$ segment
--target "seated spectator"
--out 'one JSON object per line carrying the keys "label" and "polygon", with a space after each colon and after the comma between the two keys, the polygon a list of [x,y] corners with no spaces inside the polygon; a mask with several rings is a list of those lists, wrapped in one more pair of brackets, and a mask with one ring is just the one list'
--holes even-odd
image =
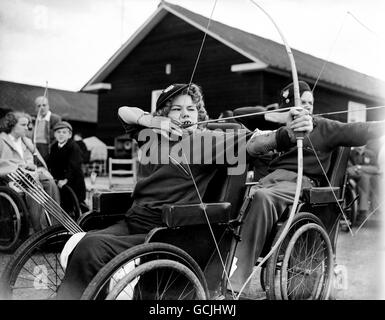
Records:
{"label": "seated spectator", "polygon": [[359,225],[365,220],[370,212],[378,206],[378,197],[377,193],[379,192],[378,179],[380,173],[380,169],[377,161],[378,149],[373,141],[368,142],[367,146],[363,146],[352,148],[349,161],[349,166],[347,170],[349,178],[352,178],[357,184],[357,191],[359,195],[358,204],[358,213],[356,222]]}
{"label": "seated spectator", "polygon": [[72,127],[67,121],[60,121],[53,128],[56,141],[51,147],[51,150],[47,161],[48,167],[53,176],[57,181],[58,186],[60,188],[67,184],[74,192],[77,196],[79,203],[83,203],[85,201],[86,193],[86,189],[83,172],[81,167],[82,161],[82,153],[77,143],[72,139]]}
{"label": "seated spectator", "polygon": [[[56,202],[60,203],[60,198],[58,189],[50,173],[42,166],[36,165],[34,161],[34,155],[40,158],[42,158],[38,151],[30,139],[26,137],[28,130],[30,116],[25,113],[21,112],[8,112],[2,120],[2,132],[0,134],[0,176],[5,177],[10,173],[15,172],[19,167],[29,171],[32,176],[42,185],[44,189]],[[26,195],[26,203],[29,210],[29,221],[34,232],[40,231],[48,225],[43,208],[28,195]]]}

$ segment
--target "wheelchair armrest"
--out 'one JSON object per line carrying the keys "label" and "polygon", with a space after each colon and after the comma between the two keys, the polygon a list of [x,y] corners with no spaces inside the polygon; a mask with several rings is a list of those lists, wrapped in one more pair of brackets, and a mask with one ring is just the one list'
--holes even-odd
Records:
{"label": "wheelchair armrest", "polygon": [[116,192],[100,191],[94,193],[92,199],[92,207],[93,211],[99,214],[122,214],[126,213],[131,206],[133,201],[132,196],[132,191],[124,191]]}
{"label": "wheelchair armrest", "polygon": [[304,201],[309,203],[316,204],[335,203],[336,201],[335,195],[339,201],[341,194],[341,188],[339,187],[313,187],[311,188],[304,188],[303,191],[302,196]]}
{"label": "wheelchair armrest", "polygon": [[[207,224],[207,219],[204,212],[203,207],[199,204],[188,204],[186,205],[164,205],[162,213],[162,222],[169,227],[175,227],[191,225],[196,225]],[[212,203],[204,204],[208,218],[211,224],[216,223],[225,223],[229,221],[230,217],[231,208],[231,204],[227,202],[220,203]]]}

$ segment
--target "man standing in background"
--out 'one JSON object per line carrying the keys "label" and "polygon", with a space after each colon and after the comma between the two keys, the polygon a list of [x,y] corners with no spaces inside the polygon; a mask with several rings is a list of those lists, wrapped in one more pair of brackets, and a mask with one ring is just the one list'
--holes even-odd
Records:
{"label": "man standing in background", "polygon": [[47,97],[43,96],[40,96],[35,99],[35,105],[37,113],[33,137],[33,141],[42,156],[46,161],[48,156],[50,147],[54,140],[53,127],[61,120],[60,116],[50,111],[49,103]]}

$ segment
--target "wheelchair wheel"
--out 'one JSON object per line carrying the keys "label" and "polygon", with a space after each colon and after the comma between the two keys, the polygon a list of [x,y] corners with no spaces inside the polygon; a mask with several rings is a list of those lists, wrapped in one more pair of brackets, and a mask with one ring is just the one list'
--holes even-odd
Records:
{"label": "wheelchair wheel", "polygon": [[59,188],[60,192],[60,197],[61,207],[76,221],[80,216],[82,212],[78,199],[75,193],[72,188],[66,185],[65,185],[61,188]]}
{"label": "wheelchair wheel", "polygon": [[281,281],[282,297],[286,300],[322,300],[328,298],[333,269],[333,253],[331,243],[328,235],[323,227],[314,223],[310,223],[304,225],[295,231],[287,246],[282,264]]}
{"label": "wheelchair wheel", "polygon": [[208,287],[203,273],[199,266],[194,259],[183,250],[175,246],[165,243],[145,243],[131,248],[123,252],[114,258],[101,269],[92,280],[82,295],[81,299],[86,300],[94,300],[105,299],[108,294],[121,278],[144,263],[160,259],[164,259],[176,261],[192,270],[193,272],[199,280],[204,290],[206,296],[208,296]]}
{"label": "wheelchair wheel", "polygon": [[60,264],[59,258],[61,250],[71,234],[61,226],[53,226],[36,233],[26,240],[16,251],[7,264],[0,280],[0,293],[3,299],[28,300],[50,299],[55,297],[58,288],[64,275],[64,271]]}
{"label": "wheelchair wheel", "polygon": [[197,299],[202,300],[206,299],[205,291],[200,281],[194,273],[186,266],[176,261],[163,259],[150,261],[140,265],[124,276],[113,288],[106,297],[106,300],[126,299],[135,300],[190,300]]}
{"label": "wheelchair wheel", "polygon": [[25,204],[20,195],[15,191],[8,187],[0,186],[0,251],[11,252],[15,250],[25,238],[28,234],[29,224],[25,215],[27,211]]}
{"label": "wheelchair wheel", "polygon": [[[281,278],[282,264],[285,252],[289,242],[295,231],[302,226],[306,224],[313,223],[323,226],[323,224],[320,219],[311,213],[305,212],[298,212],[295,216],[290,227],[286,236],[278,247],[266,262],[265,279],[265,286],[267,299],[272,300],[283,300],[281,289]],[[286,221],[280,228],[274,238],[272,246],[275,244],[280,237],[284,229]]]}

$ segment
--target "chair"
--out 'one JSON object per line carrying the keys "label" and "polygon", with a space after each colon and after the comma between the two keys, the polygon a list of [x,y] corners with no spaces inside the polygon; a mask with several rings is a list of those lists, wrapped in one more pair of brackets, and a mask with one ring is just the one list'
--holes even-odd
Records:
{"label": "chair", "polygon": [[[10,186],[8,182],[4,179],[0,179],[0,252],[14,252],[20,245],[24,241],[28,238],[28,233],[30,225],[29,219],[28,206],[26,202],[25,193]],[[60,205],[74,220],[78,219],[82,212],[80,204],[74,191],[66,184],[63,188],[59,188],[60,194]],[[52,223],[47,212],[45,212],[47,223],[50,227]]]}
{"label": "chair", "polygon": [[[125,189],[132,189],[136,182],[136,159],[119,159],[109,158],[109,167],[108,174],[109,188],[114,190]],[[133,180],[131,184],[128,180],[131,176]],[[116,165],[120,167],[116,169],[114,167]],[[124,169],[121,167],[125,166]],[[113,180],[114,176],[116,178]]]}
{"label": "chair", "polygon": [[[238,213],[242,204],[247,172],[240,175],[227,175],[227,167],[219,167],[210,182],[205,193],[202,198],[207,216],[206,217],[201,204],[174,204],[164,205],[162,215],[163,226],[155,228],[144,236],[144,244],[131,248],[111,261],[104,268],[105,272],[101,270],[86,290],[82,299],[95,299],[102,293],[101,288],[108,282],[117,269],[133,261],[139,256],[141,267],[137,268],[137,272],[142,272],[140,278],[140,290],[141,298],[153,299],[154,284],[158,283],[160,288],[164,288],[157,281],[164,279],[173,279],[166,283],[173,283],[174,287],[189,288],[181,291],[191,294],[195,293],[199,297],[197,288],[191,288],[190,284],[176,285],[177,281],[166,272],[160,271],[162,275],[157,280],[155,269],[163,269],[164,258],[170,263],[169,269],[175,268],[174,272],[182,279],[190,278],[186,275],[182,276],[182,267],[178,262],[188,266],[197,278],[205,293],[205,297],[212,297],[226,290],[226,279],[223,275],[223,261],[228,275],[232,264],[228,262],[231,257],[232,243],[236,230]],[[240,129],[240,125],[235,126],[227,124],[216,124],[214,129]],[[180,292],[176,288],[175,291],[167,294],[179,296]],[[213,235],[208,227],[206,218],[210,221]],[[176,248],[183,252],[173,252]],[[215,126],[210,126],[211,130]]]}
{"label": "chair", "polygon": [[17,192],[11,188],[4,182],[0,180],[0,252],[13,252],[28,236],[29,225],[28,216],[28,210],[22,193]]}

